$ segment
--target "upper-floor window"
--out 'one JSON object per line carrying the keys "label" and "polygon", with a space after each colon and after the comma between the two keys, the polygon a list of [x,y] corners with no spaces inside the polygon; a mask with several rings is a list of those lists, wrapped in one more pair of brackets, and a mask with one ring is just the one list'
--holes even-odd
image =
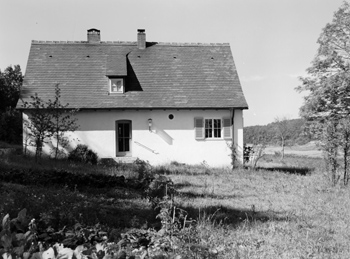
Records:
{"label": "upper-floor window", "polygon": [[124,79],[120,78],[110,78],[110,93],[124,93],[124,86],[125,88],[124,83]]}

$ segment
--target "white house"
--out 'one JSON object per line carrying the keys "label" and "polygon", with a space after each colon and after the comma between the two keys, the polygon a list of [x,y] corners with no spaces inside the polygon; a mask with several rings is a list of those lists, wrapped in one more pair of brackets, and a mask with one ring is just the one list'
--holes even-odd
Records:
{"label": "white house", "polygon": [[[229,146],[233,143],[236,147],[238,159],[243,161],[243,110],[248,108],[240,83],[231,52],[229,44],[199,44],[146,42],[145,30],[138,30],[137,42],[105,42],[100,40],[100,31],[96,29],[89,29],[86,41],[32,41],[21,98],[24,102],[30,100],[30,95],[36,93],[44,100],[54,97],[54,87],[58,83],[61,90],[61,104],[69,103],[69,108],[78,108],[77,119],[80,126],[78,130],[71,134],[73,148],[78,143],[87,145],[102,158],[113,158],[119,161],[128,161],[138,158],[148,161],[152,164],[160,164],[172,161],[191,164],[196,164],[204,161],[213,166],[225,166],[231,164],[231,151]],[[24,121],[30,119],[30,110],[22,108]],[[45,147],[43,152],[49,152],[49,148]],[[27,139],[24,129],[23,140]],[[19,101],[18,108],[22,107]]]}

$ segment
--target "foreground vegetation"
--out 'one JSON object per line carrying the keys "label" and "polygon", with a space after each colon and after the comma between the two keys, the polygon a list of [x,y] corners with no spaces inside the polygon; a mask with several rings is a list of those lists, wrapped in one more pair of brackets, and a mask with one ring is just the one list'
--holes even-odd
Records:
{"label": "foreground vegetation", "polygon": [[[46,257],[38,251],[47,252],[56,242],[63,243],[65,248],[80,249],[87,249],[79,255],[85,258],[140,258],[350,258],[349,238],[350,190],[339,183],[336,187],[332,187],[323,167],[323,160],[316,158],[308,158],[287,156],[281,165],[277,156],[265,156],[261,164],[270,167],[253,170],[246,169],[210,168],[204,165],[190,166],[174,162],[170,164],[151,168],[147,163],[140,161],[131,166],[102,164],[95,166],[48,160],[42,160],[40,164],[33,164],[31,159],[16,155],[12,155],[1,159],[0,215],[1,219],[10,219],[11,233],[24,233],[34,225],[31,219],[35,218],[35,236],[38,246],[24,247],[31,253],[25,256],[39,259]],[[21,216],[27,229],[17,227],[16,222],[21,222]],[[5,246],[2,238],[0,252],[4,258]],[[160,198],[164,193],[168,194],[167,198]],[[58,180],[65,176],[66,182]],[[1,226],[2,233],[7,226]],[[160,252],[152,254],[151,249]],[[22,210],[26,207],[25,216]],[[18,244],[14,241],[13,248]]]}

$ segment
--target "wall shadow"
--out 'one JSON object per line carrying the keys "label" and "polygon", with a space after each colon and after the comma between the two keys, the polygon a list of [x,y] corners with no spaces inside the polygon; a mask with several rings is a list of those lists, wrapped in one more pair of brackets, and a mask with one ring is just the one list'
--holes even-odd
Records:
{"label": "wall shadow", "polygon": [[154,124],[154,128],[155,134],[156,134],[163,140],[168,144],[171,145],[173,144],[173,138],[162,129],[158,127],[155,125]]}

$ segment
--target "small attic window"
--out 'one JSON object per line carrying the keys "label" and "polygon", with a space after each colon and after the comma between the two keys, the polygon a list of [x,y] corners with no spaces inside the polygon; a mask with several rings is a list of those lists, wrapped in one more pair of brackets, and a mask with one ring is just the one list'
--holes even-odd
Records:
{"label": "small attic window", "polygon": [[110,93],[124,93],[124,79],[122,78],[111,78],[109,79]]}

